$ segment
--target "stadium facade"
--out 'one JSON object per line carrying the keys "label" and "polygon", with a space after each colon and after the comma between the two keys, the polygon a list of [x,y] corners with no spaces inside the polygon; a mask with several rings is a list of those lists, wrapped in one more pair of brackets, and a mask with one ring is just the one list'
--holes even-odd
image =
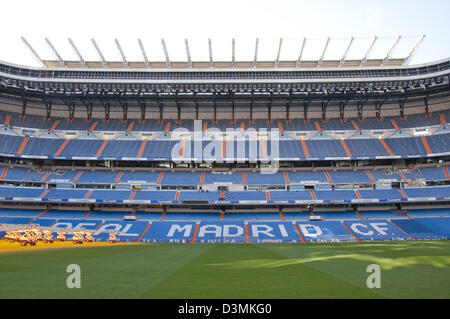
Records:
{"label": "stadium facade", "polygon": [[317,61],[258,61],[254,61],[208,62],[173,62],[167,57],[166,62],[118,62],[54,61],[42,61],[45,67],[33,68],[0,62],[0,199],[1,203],[0,224],[31,224],[43,227],[66,228],[80,227],[94,231],[95,240],[103,240],[109,231],[119,231],[119,240],[144,242],[165,241],[185,242],[338,241],[429,239],[448,239],[450,235],[450,135],[447,123],[450,118],[450,59],[408,67],[406,59]]}

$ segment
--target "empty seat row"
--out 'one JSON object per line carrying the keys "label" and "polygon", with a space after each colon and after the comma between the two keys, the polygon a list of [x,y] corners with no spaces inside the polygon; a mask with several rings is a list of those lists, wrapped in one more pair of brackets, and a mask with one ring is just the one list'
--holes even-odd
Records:
{"label": "empty seat row", "polygon": [[294,139],[287,139],[260,141],[235,141],[230,139],[225,142],[219,141],[203,141],[199,152],[193,141],[163,140],[117,140],[77,139],[65,140],[57,138],[28,137],[0,134],[0,154],[12,156],[31,156],[51,158],[68,158],[77,159],[106,158],[120,160],[141,158],[171,160],[184,159],[188,160],[199,158],[204,160],[243,159],[275,159],[296,160],[338,158],[369,158],[394,156],[411,157],[425,157],[429,154],[450,153],[450,139],[448,134],[437,134],[421,138],[417,137],[387,138],[381,142],[379,139],[361,138],[341,140],[331,139],[312,139],[301,142]]}
{"label": "empty seat row", "polygon": [[414,181],[425,180],[429,181],[440,180],[447,180],[448,166],[441,167],[429,167],[397,171],[387,170],[352,170],[280,171],[275,172],[262,170],[258,172],[189,172],[182,171],[172,172],[168,171],[154,172],[146,170],[138,170],[134,171],[126,170],[69,170],[60,169],[53,171],[39,169],[21,168],[0,168],[0,174],[4,173],[3,180],[9,181],[50,182],[70,182],[98,184],[137,184],[141,183],[168,185],[172,186],[181,185],[196,185],[225,183],[249,185],[285,185],[326,183],[339,184],[356,184],[389,181]]}
{"label": "empty seat row", "polygon": [[199,201],[218,202],[222,201],[243,203],[248,202],[281,202],[310,201],[317,200],[325,202],[348,202],[362,200],[395,201],[401,201],[413,199],[428,200],[445,200],[450,198],[450,186],[420,187],[412,187],[400,189],[394,189],[325,190],[269,191],[231,191],[227,192],[213,191],[178,191],[158,190],[152,191],[140,190],[136,191],[126,190],[88,189],[78,188],[74,189],[66,188],[53,188],[47,189],[39,187],[2,187],[0,189],[0,197],[9,200],[20,200],[24,198],[46,201],[58,200],[60,201],[77,200],[125,202],[133,200],[137,201],[170,202]]}
{"label": "empty seat row", "polygon": [[[392,121],[395,121],[395,125],[402,129],[409,128],[441,125],[440,114],[444,114],[448,119],[450,115],[450,111],[443,111],[435,113],[430,117],[426,117],[425,114],[415,114],[404,117],[394,116],[383,117],[380,121],[373,117],[365,118],[361,120],[357,118],[348,118],[343,121],[334,117],[325,121],[318,119],[313,119],[306,121],[303,119],[293,119],[288,122],[282,119],[269,121],[267,120],[253,120],[250,124],[250,120],[218,120],[216,124],[213,120],[202,120],[210,127],[218,128],[224,130],[228,128],[239,128],[242,122],[248,126],[256,128],[278,128],[278,122],[282,122],[287,130],[308,131],[314,131],[317,129],[313,122],[318,122],[323,130],[328,131],[351,130],[355,129],[353,122],[361,129],[368,130],[396,129]],[[78,118],[71,120],[65,118],[53,117],[46,120],[44,116],[28,115],[21,117],[18,113],[2,112],[0,119],[0,123],[4,123],[6,116],[10,116],[9,125],[13,127],[42,129],[71,130],[88,130],[92,128],[95,131],[128,131],[132,122],[131,131],[164,131],[167,124],[170,124],[170,129],[174,129],[181,126],[192,130],[194,126],[194,120],[184,119],[180,123],[176,120],[165,119],[162,122],[156,119],[147,119],[143,122],[139,120],[131,120],[123,121],[120,119],[110,119],[107,121],[100,119],[93,119],[89,120]]]}

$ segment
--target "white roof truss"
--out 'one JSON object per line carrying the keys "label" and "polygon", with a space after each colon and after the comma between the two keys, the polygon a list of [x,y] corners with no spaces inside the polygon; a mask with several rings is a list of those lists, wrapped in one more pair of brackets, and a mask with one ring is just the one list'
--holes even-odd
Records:
{"label": "white roof truss", "polygon": [[58,63],[61,67],[64,67],[65,65],[63,60],[58,52],[51,42],[49,38],[45,38],[45,40],[47,44],[50,48],[57,59]]}
{"label": "white roof truss", "polygon": [[80,52],[76,46],[74,42],[71,38],[68,38],[68,41],[76,54],[77,55],[79,59],[80,64],[84,69],[86,66],[86,65],[85,61]]}
{"label": "white roof truss", "polygon": [[190,52],[189,48],[188,39],[185,39],[185,46],[186,52],[188,63],[189,68],[192,68],[192,61]]}
{"label": "white roof truss", "polygon": [[146,68],[150,68],[150,66],[145,49],[143,43],[139,37],[138,42],[141,51],[142,57],[143,55],[144,63]]}
{"label": "white roof truss", "polygon": [[212,47],[212,42],[210,37],[208,40],[209,57],[210,63],[210,67],[213,68],[214,66],[213,58]]}
{"label": "white roof truss", "polygon": [[28,49],[35,59],[36,59],[43,65],[41,66],[46,66],[44,62],[38,54],[27,40],[22,36],[21,39],[22,41]]}
{"label": "white roof truss", "polygon": [[122,48],[118,39],[116,37],[115,42],[115,43],[119,52],[119,53],[121,56],[123,63],[124,67],[127,68],[129,67],[128,62]]}
{"label": "white roof truss", "polygon": [[[424,39],[426,35],[422,34],[417,40],[413,47],[405,58],[397,57],[393,58],[393,54],[403,36],[397,36],[394,42],[384,58],[379,58],[370,60],[369,57],[378,40],[378,36],[374,36],[365,54],[361,60],[349,59],[349,55],[359,38],[351,37],[344,43],[345,49],[341,58],[337,57],[332,60],[326,60],[327,54],[330,49],[334,39],[327,37],[322,49],[318,48],[320,56],[317,60],[305,60],[306,44],[311,40],[305,37],[300,40],[299,54],[296,62],[293,61],[295,57],[290,56],[290,60],[281,60],[282,52],[288,54],[289,49],[292,44],[289,39],[279,38],[275,59],[271,62],[267,61],[258,61],[258,53],[262,58],[259,46],[259,38],[255,39],[254,55],[253,62],[249,56],[246,61],[236,61],[236,43],[235,38],[232,38],[231,49],[231,66],[229,62],[218,63],[214,61],[212,45],[212,39],[208,37],[208,53],[209,61],[206,59],[197,63],[192,59],[188,38],[184,39],[187,59],[187,64],[177,62],[177,68],[205,68],[209,64],[209,68],[221,67],[244,68],[250,67],[257,68],[261,67],[263,68],[272,67],[277,68],[284,67],[288,68],[294,66],[298,68],[302,66],[322,68],[325,62],[325,67],[342,67],[350,61],[353,66],[356,62],[361,68],[367,65],[381,67],[392,65],[399,66],[408,64]],[[68,60],[64,60],[48,38],[45,38],[45,42],[49,47],[56,58],[53,60],[43,60],[25,38],[21,37],[22,40],[34,57],[45,67],[52,67],[56,66],[63,67],[69,66],[77,68],[78,64],[84,68],[93,68],[101,66],[105,68],[111,67],[118,68],[143,68],[150,69],[151,64],[158,68],[164,68],[164,65],[157,61],[150,63],[145,50],[142,39],[137,39],[143,60],[133,62],[129,63],[121,45],[117,38],[113,39],[121,58],[122,63],[115,61],[111,62],[107,62],[95,39],[92,37],[91,41],[99,57],[100,62],[95,61],[87,62],[83,57],[72,39],[68,37],[68,41],[75,53],[78,59]],[[165,64],[168,69],[172,68],[172,62],[170,58],[164,37],[160,39],[165,57]]]}
{"label": "white roof truss", "polygon": [[108,66],[106,61],[101,51],[94,38],[92,38],[91,41],[98,54],[104,68],[107,68]]}
{"label": "white roof truss", "polygon": [[339,67],[342,67],[344,64],[349,51],[354,39],[354,37],[351,37],[349,42],[341,59],[339,65]]}
{"label": "white roof truss", "polygon": [[318,67],[320,68],[322,66],[323,60],[327,50],[329,42],[330,42],[330,38],[328,37],[326,41],[325,45],[320,58],[318,61],[317,66]]}
{"label": "white roof truss", "polygon": [[280,55],[283,41],[283,38],[280,38],[279,43],[278,51],[277,56],[275,62],[275,67],[278,68],[279,64]]}
{"label": "white roof truss", "polygon": [[300,67],[301,63],[301,61],[303,54],[305,46],[307,40],[308,39],[304,38],[303,39],[300,51],[299,56],[297,60],[296,67]]}
{"label": "white roof truss", "polygon": [[419,38],[417,42],[416,42],[414,46],[411,50],[406,58],[404,59],[403,64],[404,65],[408,65],[410,61],[414,55],[417,50],[417,49],[423,41],[425,37],[425,34],[422,34]]}
{"label": "white roof truss", "polygon": [[259,38],[256,38],[255,49],[255,53],[254,58],[253,65],[254,69],[257,65],[257,58],[258,50]]}
{"label": "white roof truss", "polygon": [[163,49],[166,59],[166,64],[167,68],[171,68],[171,64],[168,52],[165,41],[162,37],[161,41]]}
{"label": "white roof truss", "polygon": [[387,65],[388,62],[393,53],[399,42],[401,38],[400,34],[399,36],[397,36],[393,44],[388,52],[386,56],[383,60],[382,65],[383,66]]}
{"label": "white roof truss", "polygon": [[234,69],[235,65],[235,38],[233,38],[232,41],[232,66]]}
{"label": "white roof truss", "polygon": [[370,45],[369,46],[368,51],[367,49],[366,53],[361,61],[360,66],[361,67],[365,66],[365,65],[372,50],[378,38],[379,37],[375,36],[374,37]]}

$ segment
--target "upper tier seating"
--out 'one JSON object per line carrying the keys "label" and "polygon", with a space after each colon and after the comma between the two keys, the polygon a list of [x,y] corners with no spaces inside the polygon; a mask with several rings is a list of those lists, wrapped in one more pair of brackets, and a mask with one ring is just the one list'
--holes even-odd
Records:
{"label": "upper tier seating", "polygon": [[[311,139],[305,140],[303,145],[299,140],[281,139],[277,141],[266,140],[264,150],[261,142],[253,141],[238,142],[230,140],[225,143],[224,149],[220,141],[202,141],[202,157],[207,160],[230,158],[237,159],[277,158],[289,160],[302,159],[311,159],[322,160],[328,158],[361,158],[383,156],[423,157],[432,154],[450,153],[450,139],[447,134],[439,134],[425,137],[425,142],[419,137],[387,138],[383,141],[385,145],[378,139],[348,139],[340,141],[335,139]],[[175,160],[181,158],[189,159],[194,158],[194,149],[192,141],[185,141],[181,153],[181,142],[177,140],[165,140],[161,139],[149,140],[145,144],[139,140],[120,140],[72,139],[67,142],[63,139],[49,138],[22,137],[10,135],[0,134],[0,153],[9,156],[32,156],[50,158],[56,157],[60,158],[89,159],[93,158],[124,159],[147,158],[152,159]],[[278,154],[272,151],[272,143],[278,143]],[[424,143],[428,143],[428,150]]]}
{"label": "upper tier seating", "polygon": [[[208,128],[217,128],[223,131],[227,129],[239,129],[242,122],[247,127],[252,127],[256,129],[263,128],[278,128],[278,122],[282,123],[285,130],[306,131],[318,131],[314,122],[318,123],[323,131],[354,131],[353,121],[362,130],[394,130],[393,120],[400,129],[431,126],[437,126],[441,124],[440,119],[440,114],[445,114],[446,118],[450,118],[450,109],[433,113],[429,119],[425,114],[417,114],[409,115],[402,119],[400,116],[391,116],[385,117],[378,121],[373,117],[364,118],[362,121],[357,118],[348,118],[344,121],[334,118],[329,119],[325,122],[320,119],[311,119],[306,122],[302,119],[293,119],[288,123],[284,120],[273,120],[271,123],[266,120],[256,120],[251,125],[248,120],[237,120],[235,124],[228,120],[219,119],[217,125],[210,120],[203,120],[201,124],[206,123]],[[12,127],[43,129],[49,130],[55,125],[54,129],[70,131],[77,130],[82,130],[86,131],[93,127],[93,131],[121,131],[125,132],[130,127],[130,123],[134,123],[131,130],[137,132],[144,131],[159,132],[164,131],[169,122],[171,130],[181,127],[194,131],[194,120],[182,119],[181,124],[177,124],[175,120],[165,120],[162,122],[156,119],[146,119],[143,123],[139,120],[130,119],[125,122],[119,119],[110,119],[107,121],[100,119],[92,119],[88,121],[84,119],[76,118],[69,122],[66,118],[55,117],[45,120],[43,116],[32,115],[28,114],[22,119],[18,113],[2,112],[0,115],[0,123],[4,123],[7,115],[11,116],[10,125]]]}
{"label": "upper tier seating", "polygon": [[445,180],[446,178],[444,169],[440,167],[427,167],[425,168],[421,168],[419,169],[423,177],[427,180]]}
{"label": "upper tier seating", "polygon": [[414,197],[418,198],[423,197],[443,197],[450,198],[450,186],[441,186],[439,187],[415,188],[405,188],[404,191],[408,197]]}
{"label": "upper tier seating", "polygon": [[[161,183],[161,185],[199,185],[201,181],[201,177],[202,173],[198,172],[164,172],[162,176]],[[159,176],[159,173],[156,174]]]}
{"label": "upper tier seating", "polygon": [[354,171],[350,170],[346,170],[344,171],[327,171],[328,174],[330,178],[333,183],[371,183],[370,179],[364,170],[360,170]]}
{"label": "upper tier seating", "polygon": [[363,199],[371,199],[390,200],[400,200],[404,198],[400,192],[396,189],[360,189],[362,190],[358,190],[359,194],[361,195]]}

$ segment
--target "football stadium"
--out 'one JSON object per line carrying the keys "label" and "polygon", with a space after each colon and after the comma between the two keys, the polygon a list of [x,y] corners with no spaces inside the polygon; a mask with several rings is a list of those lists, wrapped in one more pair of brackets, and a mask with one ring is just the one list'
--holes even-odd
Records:
{"label": "football stadium", "polygon": [[[107,61],[95,39],[91,39],[100,61],[85,60],[72,39],[68,39],[79,60],[63,60],[49,38],[45,39],[57,59],[43,60],[24,37],[22,41],[42,66],[30,67],[0,61],[0,288],[0,298],[449,298],[450,234],[450,59],[410,65],[410,60],[425,36],[420,37],[407,56],[399,58],[391,55],[401,39],[399,35],[381,60],[369,56],[378,39],[374,37],[361,60],[346,58],[354,39],[350,39],[340,60],[325,59],[331,39],[327,38],[319,60],[304,60],[302,54],[308,39],[302,40],[296,61],[279,59],[284,39],[279,39],[277,58],[271,61],[258,59],[258,38],[254,43],[254,60],[242,61],[235,58],[235,39],[230,44],[231,61],[215,60],[212,51],[213,42],[208,38],[209,61],[198,61],[191,59],[189,41],[185,39],[186,60],[172,60],[164,39],[160,39],[165,61],[148,60],[144,41],[138,40],[143,60],[129,62],[118,39],[114,39],[121,61]],[[68,264],[80,265],[83,289],[68,289],[65,284]],[[380,265],[383,280],[381,288],[370,289],[366,287],[367,265]]]}

